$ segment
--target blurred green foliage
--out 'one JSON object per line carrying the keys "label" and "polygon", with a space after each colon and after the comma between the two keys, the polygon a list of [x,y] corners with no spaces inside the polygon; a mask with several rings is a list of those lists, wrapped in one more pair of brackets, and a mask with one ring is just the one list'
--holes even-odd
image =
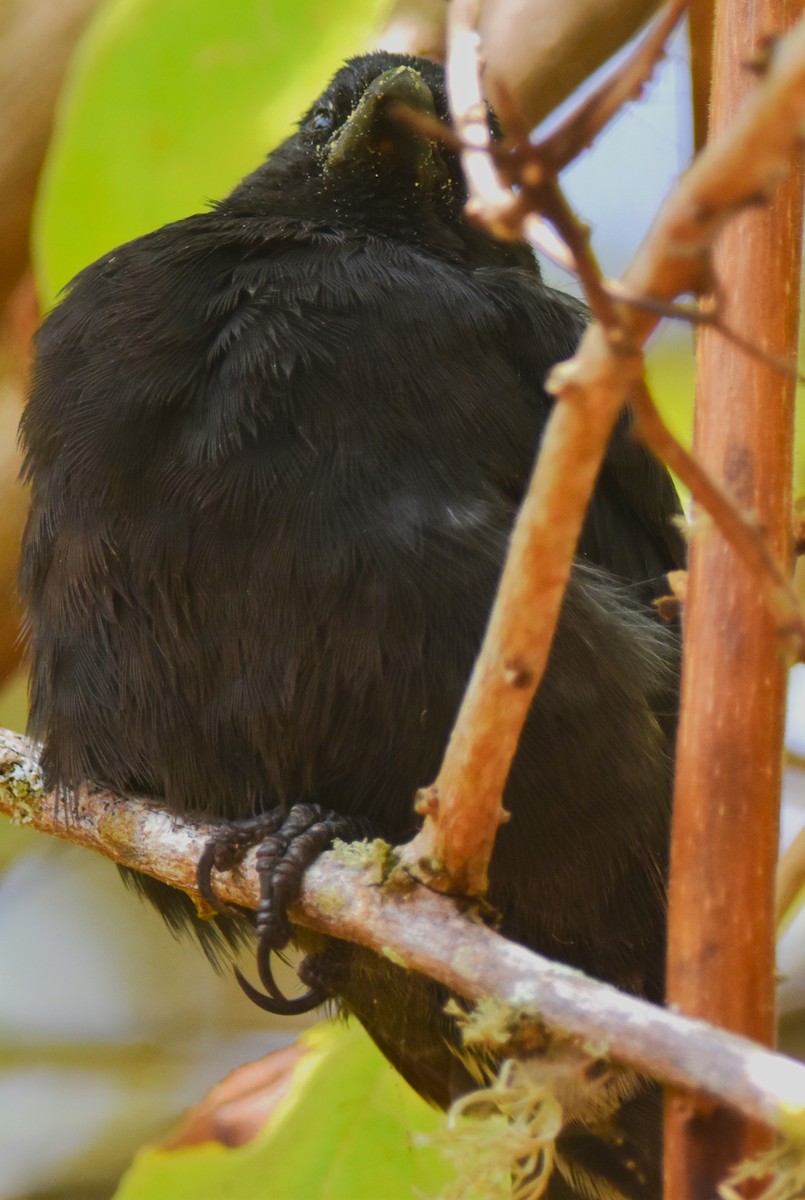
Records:
{"label": "blurred green foliage", "polygon": [[[646,357],[647,379],[651,393],[672,433],[688,447],[692,444],[693,422],[693,407],[695,383],[695,364],[690,339],[679,337],[677,331],[662,333],[657,340],[649,344]],[[675,482],[686,511],[689,504],[689,493],[676,477]]]}

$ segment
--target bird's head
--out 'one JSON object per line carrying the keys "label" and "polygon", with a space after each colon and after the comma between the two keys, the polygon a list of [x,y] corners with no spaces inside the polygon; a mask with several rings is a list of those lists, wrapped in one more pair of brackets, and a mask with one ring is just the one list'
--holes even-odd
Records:
{"label": "bird's head", "polygon": [[313,143],[322,188],[336,191],[364,188],[376,192],[379,188],[409,199],[420,194],[422,199],[435,196],[452,201],[461,183],[454,155],[447,152],[432,136],[402,121],[399,111],[403,108],[430,118],[444,118],[447,114],[442,68],[428,61],[380,54],[352,60],[335,78],[328,89],[305,116],[300,126],[300,138]]}
{"label": "bird's head", "polygon": [[269,156],[264,164],[240,185],[225,203],[274,218],[338,224],[405,236],[424,235],[431,242],[437,229],[476,243],[488,239],[468,226],[463,216],[466,191],[458,156],[427,129],[399,118],[403,107],[430,118],[448,119],[443,66],[429,60],[400,54],[376,53],[349,60],[301,120],[297,131]]}

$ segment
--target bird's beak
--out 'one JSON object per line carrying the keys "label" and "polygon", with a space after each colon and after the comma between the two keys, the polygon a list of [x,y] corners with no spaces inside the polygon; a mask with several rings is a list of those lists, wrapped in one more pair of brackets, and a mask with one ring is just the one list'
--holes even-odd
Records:
{"label": "bird's beak", "polygon": [[393,119],[392,108],[403,105],[433,117],[437,115],[432,92],[420,74],[411,67],[401,66],[389,70],[376,78],[364,92],[356,108],[325,149],[324,173],[328,174],[345,167],[365,165],[368,160],[380,158],[393,160],[398,169],[405,168],[422,183],[430,177],[443,176],[444,166],[437,148],[428,136]]}

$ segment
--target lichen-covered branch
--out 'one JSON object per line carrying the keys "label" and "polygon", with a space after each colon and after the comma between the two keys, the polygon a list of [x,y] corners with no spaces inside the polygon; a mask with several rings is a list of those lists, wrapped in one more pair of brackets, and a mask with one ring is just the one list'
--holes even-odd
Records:
{"label": "lichen-covered branch", "polygon": [[[510,942],[458,910],[452,901],[408,880],[381,887],[385,856],[370,845],[362,844],[325,854],[305,875],[302,898],[293,910],[294,920],[331,935],[365,945],[397,962],[429,975],[473,1001],[496,996],[505,1006],[576,1038],[594,1053],[684,1088],[700,1090],[801,1141],[805,1141],[805,1066],[709,1026],[648,1004]],[[18,822],[94,850],[116,862],[150,874],[195,895],[196,862],[214,825],[175,817],[153,803],[97,790],[77,793],[66,802],[43,789],[36,744],[21,735],[0,730],[0,811]],[[238,872],[216,876],[216,887],[223,901],[247,907],[257,907],[258,890],[253,853]]]}

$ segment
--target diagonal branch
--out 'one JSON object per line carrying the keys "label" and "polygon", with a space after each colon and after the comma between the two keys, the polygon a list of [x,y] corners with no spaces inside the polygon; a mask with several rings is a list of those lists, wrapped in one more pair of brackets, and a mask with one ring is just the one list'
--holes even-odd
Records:
{"label": "diagonal branch", "polygon": [[538,146],[540,156],[551,173],[558,174],[584,150],[590,146],[598,135],[628,102],[638,99],[663,55],[666,43],[688,6],[688,0],[672,0],[661,11],[659,15],[622,64],[608,75]]}
{"label": "diagonal branch", "polygon": [[783,636],[791,635],[798,645],[805,645],[805,616],[789,576],[785,573],[771,549],[761,526],[749,516],[743,514],[725,489],[709,474],[695,455],[686,449],[670,431],[654,404],[645,382],[642,378],[636,386],[630,401],[635,417],[635,431],[648,447],[672,469],[753,572],[773,590],[779,610],[779,630]]}
{"label": "diagonal branch", "polygon": [[[643,387],[641,348],[660,320],[659,313],[613,301],[601,281],[583,229],[564,203],[556,181],[548,185],[542,176],[533,187],[524,167],[518,207],[526,194],[550,204],[550,215],[583,271],[592,306],[602,323],[589,327],[573,360],[554,369],[547,385],[557,398],[544,435],[535,472],[514,529],[510,553],[484,640],[436,782],[420,795],[420,810],[427,816],[423,828],[401,853],[409,868],[445,890],[483,892],[497,828],[505,818],[501,799],[522,726],[544,671],[584,517],[611,431],[621,410],[638,389],[644,431],[659,420]],[[710,285],[709,248],[724,222],[743,207],[766,199],[794,161],[805,116],[805,19],[777,47],[767,74],[729,128],[705,149],[672,193],[621,282],[628,294],[667,302]],[[502,185],[480,131],[478,39],[467,26],[474,0],[461,0],[448,54],[450,103],[466,106],[453,114],[460,138],[471,146],[464,156],[474,200],[473,217],[486,222],[484,199],[490,197],[489,227],[513,234],[511,222],[524,210],[506,203]],[[805,647],[805,612],[783,567],[773,559],[756,529],[694,459],[686,458],[686,469],[695,470],[698,495],[754,562],[760,595],[776,610],[783,598],[786,629]],[[520,236],[528,236],[528,223],[524,219]]]}

